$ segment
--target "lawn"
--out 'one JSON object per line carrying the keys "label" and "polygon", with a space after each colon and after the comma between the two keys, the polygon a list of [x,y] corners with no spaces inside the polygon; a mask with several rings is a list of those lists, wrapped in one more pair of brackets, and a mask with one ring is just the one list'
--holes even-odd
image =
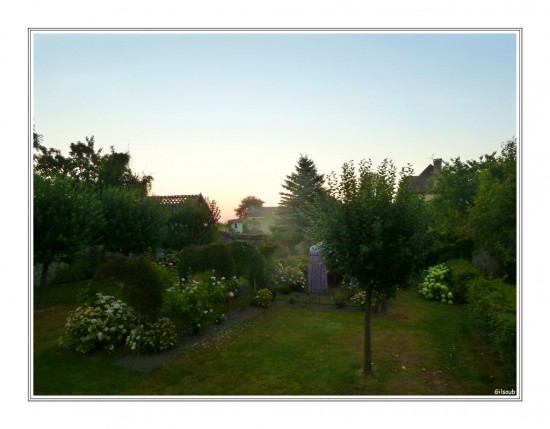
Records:
{"label": "lawn", "polygon": [[62,334],[66,315],[75,307],[65,298],[75,286],[66,285],[54,292],[52,288],[48,307],[34,313],[34,353],[33,372],[34,396],[50,395],[193,396],[327,395],[333,396],[430,395],[493,395],[494,389],[507,387],[501,374],[499,366],[486,345],[478,337],[469,324],[467,306],[451,306],[426,301],[413,290],[404,291],[390,303],[387,315],[375,315],[372,322],[373,344],[373,377],[365,377],[362,373],[363,335],[363,313],[356,309],[340,310],[328,305],[321,306],[277,301],[275,305],[251,319],[174,356],[159,367],[150,371],[135,371],[121,364],[127,351],[121,350],[111,355],[101,351],[85,354],[58,348],[55,340]]}

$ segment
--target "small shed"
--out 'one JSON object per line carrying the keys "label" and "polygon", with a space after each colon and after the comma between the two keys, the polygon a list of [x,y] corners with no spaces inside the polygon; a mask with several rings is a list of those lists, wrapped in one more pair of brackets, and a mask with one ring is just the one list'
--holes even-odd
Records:
{"label": "small shed", "polygon": [[321,253],[322,247],[321,243],[316,245],[311,246],[309,252],[308,275],[308,291],[318,293],[328,293],[328,272],[323,260]]}

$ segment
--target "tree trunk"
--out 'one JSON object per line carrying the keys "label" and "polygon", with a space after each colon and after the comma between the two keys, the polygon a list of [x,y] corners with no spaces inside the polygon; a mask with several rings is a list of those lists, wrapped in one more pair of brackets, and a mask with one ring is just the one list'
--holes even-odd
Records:
{"label": "tree trunk", "polygon": [[44,305],[45,300],[45,296],[47,277],[49,268],[51,261],[46,261],[48,262],[43,262],[41,275],[40,282],[39,294],[38,309],[42,309]]}
{"label": "tree trunk", "polygon": [[372,375],[372,361],[371,338],[371,315],[372,293],[372,286],[369,285],[366,290],[365,313],[364,336],[364,374],[369,376]]}

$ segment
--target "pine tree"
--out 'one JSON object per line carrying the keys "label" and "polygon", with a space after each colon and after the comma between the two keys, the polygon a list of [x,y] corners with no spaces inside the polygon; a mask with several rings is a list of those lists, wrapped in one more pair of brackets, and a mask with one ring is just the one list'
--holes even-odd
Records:
{"label": "pine tree", "polygon": [[296,171],[291,174],[286,176],[287,178],[282,186],[287,192],[280,192],[281,198],[280,207],[289,209],[295,211],[302,206],[306,202],[312,201],[315,195],[322,190],[324,182],[324,175],[318,175],[314,161],[306,156],[301,155],[296,166]]}
{"label": "pine tree", "polygon": [[287,176],[282,186],[284,191],[280,192],[281,198],[278,213],[279,215],[277,221],[272,230],[276,238],[291,246],[294,246],[305,240],[304,232],[306,227],[306,222],[300,215],[299,211],[305,207],[305,204],[312,202],[316,195],[323,192],[324,175],[318,173],[314,161],[305,155],[300,155],[294,172]]}

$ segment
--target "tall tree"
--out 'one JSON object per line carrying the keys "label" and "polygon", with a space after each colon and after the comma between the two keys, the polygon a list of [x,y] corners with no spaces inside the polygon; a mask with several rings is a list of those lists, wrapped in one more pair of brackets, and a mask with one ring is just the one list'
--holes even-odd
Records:
{"label": "tall tree", "polygon": [[106,221],[102,241],[107,249],[127,255],[131,253],[140,253],[145,251],[149,248],[154,249],[161,245],[165,237],[168,214],[156,199],[145,197],[134,189],[110,187],[104,190],[101,195],[102,207]]}
{"label": "tall tree", "polygon": [[217,225],[221,214],[216,202],[205,198],[205,202],[191,199],[185,201],[174,211],[169,214],[168,227],[168,232],[166,237],[165,244],[168,248],[179,250],[186,246],[193,245],[207,244],[212,242],[216,239],[218,230]]}
{"label": "tall tree", "polygon": [[235,213],[238,218],[242,219],[246,217],[250,209],[259,208],[263,207],[264,201],[254,196],[247,196],[241,200],[240,204],[238,208],[234,209]]}
{"label": "tall tree", "polygon": [[328,194],[317,196],[314,203],[308,204],[304,214],[309,222],[309,231],[312,237],[322,244],[322,253],[327,265],[358,280],[360,287],[366,292],[364,335],[364,374],[372,375],[371,312],[373,292],[390,298],[399,287],[405,286],[407,278],[418,263],[419,247],[423,240],[427,223],[423,205],[420,197],[412,193],[410,183],[412,172],[410,167],[403,168],[399,182],[395,168],[391,162],[386,160],[374,171],[371,162],[362,161],[357,172],[353,162],[344,164],[340,176],[330,175],[328,182]]}
{"label": "tall tree", "polygon": [[64,176],[55,176],[47,178],[34,174],[33,215],[33,240],[34,244],[33,255],[35,263],[42,263],[40,286],[39,307],[43,307],[48,271],[51,263],[57,260],[66,260],[83,247],[94,242],[102,228],[104,223],[102,215],[101,206],[96,193],[89,184]]}
{"label": "tall tree", "polygon": [[318,174],[316,166],[313,160],[304,155],[300,155],[294,172],[287,176],[282,186],[284,191],[280,192],[281,199],[279,205],[279,211],[276,223],[272,228],[272,232],[276,238],[290,245],[296,245],[305,239],[304,233],[306,226],[306,221],[300,216],[300,210],[308,203],[314,200],[319,194],[323,193],[324,175]]}
{"label": "tall tree", "polygon": [[136,189],[141,195],[147,195],[151,188],[153,177],[145,174],[140,175],[133,173],[130,167],[131,155],[127,152],[116,152],[111,145],[111,153],[103,154],[101,148],[96,150],[94,136],[86,137],[84,142],[71,143],[68,157],[63,156],[60,150],[43,146],[41,134],[33,133],[33,156],[34,172],[45,177],[51,177],[61,174],[75,179],[93,184],[100,190],[112,187],[124,187]]}
{"label": "tall tree", "polygon": [[478,189],[472,205],[468,211],[468,223],[474,243],[476,249],[482,250],[492,256],[499,264],[506,279],[512,283],[516,281],[516,236],[517,226],[516,219],[517,197],[516,161],[517,151],[517,143],[515,138],[503,144],[501,154],[495,157],[489,157],[483,168],[478,174]]}
{"label": "tall tree", "polygon": [[282,186],[286,191],[280,192],[281,198],[279,205],[284,208],[294,211],[303,206],[304,203],[312,201],[321,190],[324,183],[324,175],[318,174],[316,166],[313,160],[304,155],[300,155],[294,172],[287,176]]}

